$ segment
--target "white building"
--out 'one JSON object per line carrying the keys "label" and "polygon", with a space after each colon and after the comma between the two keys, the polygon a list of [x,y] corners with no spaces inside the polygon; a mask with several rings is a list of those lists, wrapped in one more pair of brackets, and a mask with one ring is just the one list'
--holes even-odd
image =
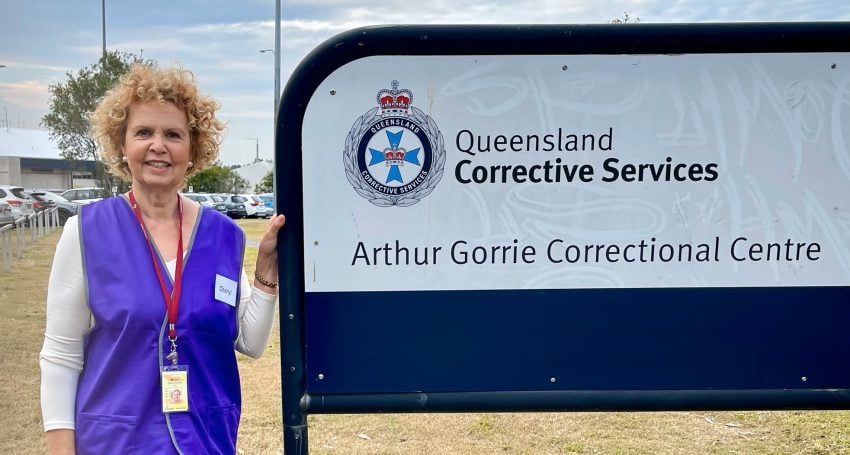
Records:
{"label": "white building", "polygon": [[21,186],[27,188],[57,190],[93,186],[97,186],[94,177],[95,161],[70,161],[62,158],[58,146],[50,139],[49,132],[44,130],[9,128],[0,128],[0,184]]}
{"label": "white building", "polygon": [[256,186],[265,176],[269,172],[273,171],[274,165],[268,161],[260,161],[255,163],[237,168],[232,170],[248,182],[249,186],[247,190],[248,193],[253,193]]}

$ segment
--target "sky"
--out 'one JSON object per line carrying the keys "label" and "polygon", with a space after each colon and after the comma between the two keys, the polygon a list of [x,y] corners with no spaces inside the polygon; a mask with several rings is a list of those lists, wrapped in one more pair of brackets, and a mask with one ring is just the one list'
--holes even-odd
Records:
{"label": "sky", "polygon": [[[106,0],[106,48],[131,52],[157,61],[162,67],[178,63],[194,73],[202,90],[222,102],[219,116],[229,127],[219,155],[223,164],[247,164],[253,161],[257,148],[261,159],[273,159],[274,55],[259,50],[274,48],[275,0],[150,0],[146,1]],[[283,0],[281,38],[281,91],[297,65],[313,49],[336,34],[361,26],[387,24],[558,24],[605,23],[626,13],[644,23],[775,21],[850,21],[850,3],[846,0],[478,0],[436,0],[412,3],[408,0]],[[2,0],[0,16],[0,123],[21,128],[37,128],[49,108],[49,85],[66,81],[66,74],[97,62],[101,54],[102,36],[101,0]]]}

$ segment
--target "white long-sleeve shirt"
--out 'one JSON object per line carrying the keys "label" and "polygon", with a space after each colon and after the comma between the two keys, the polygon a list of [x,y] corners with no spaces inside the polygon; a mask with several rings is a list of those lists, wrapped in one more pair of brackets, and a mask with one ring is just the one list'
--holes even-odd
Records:
{"label": "white long-sleeve shirt", "polygon": [[[45,431],[56,429],[75,429],[75,404],[77,385],[84,363],[83,346],[84,337],[96,324],[87,303],[78,222],[78,217],[68,218],[57,246],[49,279],[46,310],[47,316],[44,344],[40,354],[41,380],[41,405]],[[251,286],[243,270],[239,289],[251,289],[250,293],[241,292],[238,308],[238,335],[234,345],[237,351],[254,358],[261,356],[267,343],[272,327],[276,296],[268,294]],[[169,273],[173,277],[176,259],[165,263]]]}

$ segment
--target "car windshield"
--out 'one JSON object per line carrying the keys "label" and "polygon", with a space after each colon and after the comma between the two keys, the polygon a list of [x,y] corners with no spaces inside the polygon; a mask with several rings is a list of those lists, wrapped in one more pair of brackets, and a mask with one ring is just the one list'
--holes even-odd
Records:
{"label": "car windshield", "polygon": [[214,195],[210,197],[216,202],[222,202],[224,201],[224,197]]}

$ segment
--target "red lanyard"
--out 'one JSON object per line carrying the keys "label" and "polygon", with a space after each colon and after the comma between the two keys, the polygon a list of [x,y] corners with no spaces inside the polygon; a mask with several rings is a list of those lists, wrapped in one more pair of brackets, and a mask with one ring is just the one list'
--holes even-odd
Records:
{"label": "red lanyard", "polygon": [[129,193],[129,197],[132,207],[149,247],[152,263],[156,273],[166,305],[168,320],[168,337],[173,342],[176,338],[176,333],[175,326],[177,318],[181,289],[183,258],[182,224],[183,218],[182,200],[178,194],[178,205],[179,225],[177,254],[172,293],[169,295],[164,278],[151,241],[147,233],[143,219],[132,190]]}

